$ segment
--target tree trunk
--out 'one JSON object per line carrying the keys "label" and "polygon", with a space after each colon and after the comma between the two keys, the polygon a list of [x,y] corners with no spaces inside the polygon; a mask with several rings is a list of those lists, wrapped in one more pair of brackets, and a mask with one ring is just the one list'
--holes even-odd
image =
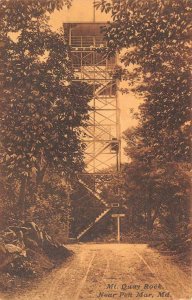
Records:
{"label": "tree trunk", "polygon": [[38,170],[36,178],[36,187],[35,191],[37,194],[39,186],[43,183],[44,176],[46,171],[46,167],[44,167],[40,170]]}
{"label": "tree trunk", "polygon": [[[146,205],[146,225],[148,230],[152,230],[153,228],[152,214],[151,201],[151,193],[152,192],[148,191],[147,199],[145,200],[147,200]],[[148,188],[149,190],[149,187]]]}
{"label": "tree trunk", "polygon": [[147,228],[150,232],[153,228],[153,221],[151,215],[151,213],[148,213],[147,222]]}
{"label": "tree trunk", "polygon": [[175,212],[175,208],[173,204],[174,203],[170,203],[169,206],[169,210],[170,214],[169,216],[168,223],[169,229],[172,234],[175,234],[176,230],[176,219]]}
{"label": "tree trunk", "polygon": [[25,204],[26,188],[27,178],[25,177],[24,176],[21,180],[20,188],[19,197],[18,204],[19,210],[19,214],[20,216],[22,221],[25,221]]}

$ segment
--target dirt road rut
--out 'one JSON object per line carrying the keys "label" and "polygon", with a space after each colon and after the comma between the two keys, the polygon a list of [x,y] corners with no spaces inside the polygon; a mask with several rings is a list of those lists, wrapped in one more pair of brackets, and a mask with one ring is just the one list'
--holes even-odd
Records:
{"label": "dirt road rut", "polygon": [[74,251],[75,255],[71,258],[62,266],[58,269],[53,271],[50,275],[30,291],[26,292],[22,295],[16,295],[9,300],[94,300],[99,299],[104,300],[108,299],[123,300],[153,299],[154,300],[170,299],[177,300],[192,299],[191,278],[184,273],[177,265],[172,262],[170,257],[165,257],[161,255],[156,251],[149,248],[145,245],[115,244],[80,244],[76,245],[70,245],[69,248]]}

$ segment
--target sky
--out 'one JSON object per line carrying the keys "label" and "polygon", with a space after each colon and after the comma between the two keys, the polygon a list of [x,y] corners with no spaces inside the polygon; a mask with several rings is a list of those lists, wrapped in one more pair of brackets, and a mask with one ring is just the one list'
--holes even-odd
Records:
{"label": "sky", "polygon": [[[54,12],[50,18],[50,24],[56,31],[60,28],[64,22],[94,22],[94,17],[93,0],[73,0],[71,9],[64,8],[63,10]],[[134,94],[130,94],[126,95],[119,94],[119,101],[121,113],[121,118],[120,116],[121,124],[121,133],[127,129],[137,124],[137,121],[133,119],[129,109],[133,108],[136,112],[140,101],[140,100],[136,98]],[[110,17],[104,13],[98,12],[100,11],[95,11],[95,21],[102,22],[109,21]],[[122,140],[122,147],[124,147],[124,144]]]}
{"label": "sky", "polygon": [[[93,17],[94,13],[93,4],[93,0],[72,0],[72,6],[70,9],[64,8],[62,11],[54,13],[54,14],[51,19],[51,24],[58,28],[63,21],[63,20],[67,22],[91,22],[94,20]],[[100,11],[95,11],[95,21],[107,21],[109,20],[109,16],[104,13],[98,12]]]}

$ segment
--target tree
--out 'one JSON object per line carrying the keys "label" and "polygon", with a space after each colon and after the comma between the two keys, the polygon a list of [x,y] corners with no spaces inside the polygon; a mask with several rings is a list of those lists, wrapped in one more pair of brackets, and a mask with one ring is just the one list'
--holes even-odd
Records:
{"label": "tree", "polygon": [[148,229],[152,228],[156,220],[162,223],[166,223],[166,218],[169,217],[170,226],[172,230],[176,229],[176,221],[178,225],[182,222],[186,223],[189,221],[190,213],[190,164],[186,163],[170,162],[159,163],[158,159],[151,159],[151,150],[142,143],[142,140],[138,141],[137,130],[132,129],[125,131],[124,136],[127,144],[126,153],[131,160],[131,162],[125,166],[124,170],[125,186],[127,191],[128,207],[130,199],[134,199],[133,203],[135,210],[140,209],[139,214],[144,214],[146,223]]}
{"label": "tree", "polygon": [[170,227],[175,233],[176,221],[182,227],[182,221],[189,222],[189,177],[188,173],[190,160],[190,129],[191,69],[190,65],[191,59],[190,53],[191,49],[190,39],[191,31],[192,2],[188,0],[155,0],[145,1],[133,0],[96,1],[96,7],[111,14],[112,21],[103,29],[107,43],[106,55],[111,56],[117,51],[120,55],[120,61],[123,66],[117,68],[116,77],[127,82],[127,87],[123,91],[128,94],[130,89],[144,98],[139,108],[138,119],[138,126],[125,133],[126,147],[126,154],[132,159],[127,171],[127,184],[132,186],[126,191],[130,202],[135,193],[140,195],[141,203],[135,202],[138,210],[142,205],[148,216],[149,224],[154,221],[155,212],[158,207],[158,216],[162,217],[169,216]]}
{"label": "tree", "polygon": [[64,4],[69,6],[71,1],[67,0],[27,1],[23,0],[13,1],[2,1],[0,11],[1,38],[3,45],[1,52],[3,63],[3,82],[1,98],[0,128],[1,134],[1,157],[4,173],[10,178],[14,178],[20,182],[19,205],[23,215],[24,211],[26,190],[30,180],[36,180],[35,192],[41,183],[47,169],[68,176],[76,171],[82,171],[84,147],[81,136],[81,128],[85,126],[88,118],[89,102],[92,92],[91,87],[84,83],[73,83],[73,73],[69,53],[69,49],[62,32],[53,32],[47,23],[48,19],[47,14],[62,8]]}
{"label": "tree", "polygon": [[126,80],[135,92],[140,94],[144,98],[144,102],[140,107],[140,115],[139,117],[141,134],[147,137],[146,141],[149,147],[153,147],[154,155],[163,161],[190,161],[189,130],[191,88],[190,79],[190,64],[191,60],[190,55],[190,43],[191,27],[190,22],[191,18],[192,6],[191,1],[187,0],[163,0],[137,1],[125,0],[121,1],[115,0],[110,2],[105,0],[97,2],[97,6],[111,14],[112,20],[105,29],[105,35],[108,47],[107,50],[108,55],[112,55],[116,51],[121,52],[123,50],[120,60],[125,66],[124,70],[118,73],[122,80]]}

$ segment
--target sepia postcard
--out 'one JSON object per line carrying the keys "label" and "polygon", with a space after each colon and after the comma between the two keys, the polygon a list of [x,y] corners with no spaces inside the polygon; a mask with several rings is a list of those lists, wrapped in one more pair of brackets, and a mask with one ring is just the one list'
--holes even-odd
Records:
{"label": "sepia postcard", "polygon": [[192,0],[0,0],[0,169],[0,300],[165,300],[192,300],[192,214],[190,193],[191,189],[191,70]]}

